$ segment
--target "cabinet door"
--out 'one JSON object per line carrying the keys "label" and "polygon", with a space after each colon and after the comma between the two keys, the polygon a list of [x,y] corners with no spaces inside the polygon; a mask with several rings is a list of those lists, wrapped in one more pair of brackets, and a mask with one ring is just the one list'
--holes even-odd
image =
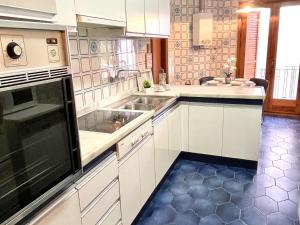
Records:
{"label": "cabinet door", "polygon": [[144,34],[145,32],[145,14],[144,12],[145,8],[145,4],[143,0],[126,0],[126,6],[127,26],[127,32],[133,33],[137,33]]}
{"label": "cabinet door", "polygon": [[139,155],[136,151],[134,154],[123,160],[127,160],[120,165],[119,170],[120,193],[121,201],[122,220],[124,225],[130,225],[134,219],[137,215],[141,207],[141,189],[140,182],[139,159]]}
{"label": "cabinet door", "polygon": [[188,103],[181,103],[180,106],[179,110],[180,108],[181,120],[180,118],[181,126],[181,141],[182,149],[180,150],[187,151],[188,151],[188,145],[189,139],[188,141],[189,135],[188,136],[189,128],[189,107]]}
{"label": "cabinet door", "polygon": [[31,225],[51,225],[64,224],[81,225],[81,221],[79,203],[78,195],[75,189],[73,189],[65,194],[52,204],[44,211],[39,215],[35,218],[33,220],[30,224]]}
{"label": "cabinet door", "polygon": [[195,153],[199,153],[203,154],[221,156],[222,144],[222,139],[223,117],[223,105],[218,104],[194,104],[189,106],[189,151]]}
{"label": "cabinet door", "polygon": [[169,141],[168,122],[167,117],[165,117],[154,125],[154,135],[155,155],[155,161],[156,181],[156,185],[158,185],[161,180],[164,176],[169,168],[171,164],[171,161],[169,155]]}
{"label": "cabinet door", "polygon": [[171,162],[173,163],[181,152],[181,115],[179,106],[177,106],[170,114],[168,117],[169,135],[169,153]]}
{"label": "cabinet door", "polygon": [[257,161],[258,159],[259,148],[260,134],[261,123],[262,107],[260,106],[226,105],[224,108],[224,117],[223,140],[223,157],[237,158]]}
{"label": "cabinet door", "polygon": [[116,0],[112,1],[102,0],[75,0],[76,6],[76,13],[80,15],[99,18],[102,19],[112,20],[115,21],[126,22],[125,9],[125,0]]}
{"label": "cabinet door", "polygon": [[170,34],[170,0],[159,0],[159,16],[160,26],[159,24],[160,31],[160,35],[164,35],[169,36]]}
{"label": "cabinet door", "polygon": [[141,199],[142,205],[144,205],[154,190],[156,185],[155,184],[155,172],[154,151],[154,140],[152,135],[139,151],[140,172],[141,190]]}
{"label": "cabinet door", "polygon": [[76,27],[77,25],[75,7],[75,5],[73,0],[66,0],[60,1],[62,0],[56,0],[57,14],[54,18],[57,24],[61,24],[63,25]]}
{"label": "cabinet door", "polygon": [[157,0],[145,0],[145,16],[146,30],[146,34],[159,34],[160,32],[160,27],[159,29],[160,24],[159,15],[159,1]]}

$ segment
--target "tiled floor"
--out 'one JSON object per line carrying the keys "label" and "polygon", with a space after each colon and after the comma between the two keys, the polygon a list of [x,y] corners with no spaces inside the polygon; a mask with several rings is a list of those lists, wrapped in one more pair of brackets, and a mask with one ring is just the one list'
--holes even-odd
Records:
{"label": "tiled floor", "polygon": [[201,162],[181,160],[177,163],[144,213],[138,223],[140,225],[261,225],[299,225],[297,210],[297,206],[299,194],[300,174],[300,120],[287,119],[272,117],[266,117],[263,125],[262,132],[261,154],[257,171],[248,170],[239,168],[223,166],[215,164],[206,164]]}

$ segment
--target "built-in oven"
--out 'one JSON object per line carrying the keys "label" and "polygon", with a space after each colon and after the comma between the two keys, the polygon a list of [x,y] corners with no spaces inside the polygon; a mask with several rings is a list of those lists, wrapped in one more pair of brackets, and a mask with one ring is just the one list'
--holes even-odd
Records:
{"label": "built-in oven", "polygon": [[66,39],[64,31],[38,30],[12,29],[0,29],[0,155],[0,224],[23,224],[63,191],[68,188],[79,178],[82,173],[74,94],[66,50]]}
{"label": "built-in oven", "polygon": [[[70,77],[56,79],[40,82],[14,86],[7,88],[0,88],[0,210],[0,222],[3,222],[27,206],[29,206],[27,210],[31,211],[49,198],[56,192],[60,191],[73,181],[81,170],[81,165],[76,120],[74,109],[74,102],[72,90],[72,82]],[[48,196],[43,194],[52,189]]]}

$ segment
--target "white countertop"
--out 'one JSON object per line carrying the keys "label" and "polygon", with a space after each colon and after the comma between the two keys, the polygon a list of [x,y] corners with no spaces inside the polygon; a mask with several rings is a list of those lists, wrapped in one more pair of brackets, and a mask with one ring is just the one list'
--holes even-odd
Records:
{"label": "white countertop", "polygon": [[[263,87],[244,87],[222,86],[206,86],[192,85],[190,86],[171,86],[171,90],[163,92],[151,92],[146,94],[142,92],[140,93],[133,93],[136,95],[148,95],[178,97],[199,97],[222,98],[252,99],[256,99],[261,100],[265,98],[265,93]],[[143,113],[143,114],[126,125],[115,132],[111,134],[102,133],[85,131],[79,131],[81,151],[82,165],[84,166],[86,165],[106,150],[118,142],[125,137],[130,133],[148,120],[154,115],[155,111],[149,111]]]}
{"label": "white countertop", "polygon": [[150,95],[163,96],[186,97],[199,97],[220,98],[244,99],[264,100],[265,96],[265,92],[263,87],[259,87],[237,86],[230,86],[226,85],[218,86],[208,86],[192,85],[186,86],[188,85],[181,85],[177,86],[171,86],[170,91],[160,92],[155,92],[153,88],[150,93],[144,94],[146,93],[137,93],[140,95]]}
{"label": "white countertop", "polygon": [[105,133],[85,131],[79,130],[80,145],[81,149],[81,154],[82,166],[86,165],[105,151],[125,137],[134,130],[154,116],[154,111],[147,111],[123,127],[111,134]]}

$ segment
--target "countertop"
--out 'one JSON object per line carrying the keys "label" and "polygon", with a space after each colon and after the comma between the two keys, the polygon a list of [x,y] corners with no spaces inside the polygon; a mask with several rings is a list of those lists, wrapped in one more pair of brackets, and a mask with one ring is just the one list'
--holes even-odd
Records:
{"label": "countertop", "polygon": [[189,85],[190,86],[184,85],[177,86],[171,86],[169,91],[161,92],[155,92],[154,89],[150,92],[146,94],[142,92],[136,94],[141,95],[149,95],[162,96],[185,97],[198,97],[219,98],[243,99],[263,100],[265,97],[265,92],[263,87],[259,87],[237,86],[229,86],[225,85],[219,86],[211,86]]}
{"label": "countertop", "polygon": [[[261,100],[265,98],[265,93],[263,87],[244,87],[222,86],[206,86],[192,85],[190,86],[171,86],[171,89],[169,91],[161,92],[151,92],[146,94],[142,92],[134,93],[136,95],[146,95],[178,97],[197,97],[220,98],[243,99],[254,99]],[[147,111],[140,116],[129,123],[115,132],[111,134],[102,133],[85,131],[79,131],[81,149],[82,165],[84,166],[86,165],[106,150],[118,142],[125,137],[134,130],[147,121],[153,117],[155,113],[154,111]]]}
{"label": "countertop", "polygon": [[153,111],[147,111],[123,127],[111,134],[105,133],[94,132],[86,131],[79,130],[80,145],[81,149],[81,154],[82,166],[86,166],[86,165],[105,151],[125,137],[134,130],[147,121],[152,118],[155,112]]}

